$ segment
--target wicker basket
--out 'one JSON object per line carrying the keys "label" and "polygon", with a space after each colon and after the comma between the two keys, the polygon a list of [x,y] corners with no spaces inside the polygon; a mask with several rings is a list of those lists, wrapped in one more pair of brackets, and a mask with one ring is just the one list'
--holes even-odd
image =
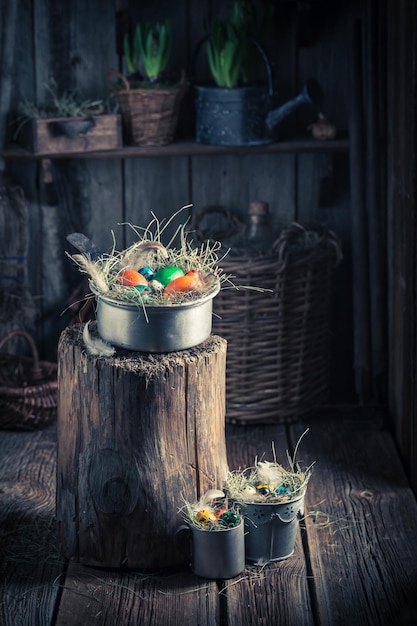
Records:
{"label": "wicker basket", "polygon": [[[109,76],[110,83],[115,94],[121,111],[125,141],[129,144],[136,145],[163,145],[172,142],[175,136],[182,99],[186,91],[185,77],[183,73],[180,82],[177,86],[166,88],[131,88],[127,79],[121,74],[112,71]],[[115,80],[119,80],[123,85],[123,89],[114,89]]]}
{"label": "wicker basket", "polygon": [[[10,331],[0,342],[0,428],[7,429],[32,430],[49,425],[57,416],[57,368],[56,364],[43,361],[39,361],[37,349],[32,337],[24,331]],[[31,352],[31,357],[13,355],[2,352],[3,346],[14,336],[21,336],[28,342]]]}
{"label": "wicker basket", "polygon": [[[330,319],[334,270],[341,258],[340,246],[336,235],[317,225],[304,226],[293,224],[282,232],[274,247],[276,255],[267,257],[227,256],[221,263],[224,272],[233,276],[232,282],[237,286],[256,286],[270,291],[259,292],[247,289],[222,289],[214,301],[213,332],[228,340],[226,375],[226,420],[233,423],[282,423],[291,422],[327,401],[330,353]],[[303,248],[298,242],[308,233],[316,234],[314,247]]]}

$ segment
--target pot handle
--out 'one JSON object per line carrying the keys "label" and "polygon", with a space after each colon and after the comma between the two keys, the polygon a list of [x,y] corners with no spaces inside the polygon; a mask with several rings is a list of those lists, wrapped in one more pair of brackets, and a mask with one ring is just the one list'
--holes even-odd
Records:
{"label": "pot handle", "polygon": [[28,332],[21,330],[12,330],[3,337],[0,341],[0,352],[6,343],[11,339],[16,336],[20,336],[24,338],[29,345],[33,362],[31,370],[31,375],[34,380],[40,380],[43,376],[43,371],[40,362],[37,348],[34,340]]}
{"label": "pot handle", "polygon": [[[188,560],[190,560],[192,555],[192,535],[191,530],[189,526],[185,524],[178,527],[175,533],[175,539],[176,545],[178,549],[183,550],[186,544],[187,548],[186,547],[187,552],[186,555]],[[185,540],[187,542],[185,545]]]}
{"label": "pot handle", "polygon": [[[254,44],[258,51],[265,65],[267,75],[268,89],[268,94],[271,99],[274,94],[274,89],[271,64],[268,57],[264,49],[261,45],[257,40],[257,39],[251,36],[248,36],[248,39]],[[198,55],[204,43],[210,38],[210,33],[201,39],[196,46],[192,56],[191,67],[191,76],[194,77],[195,67],[195,63]]]}
{"label": "pot handle", "polygon": [[[189,225],[187,229],[190,232],[195,231],[198,240],[202,242],[207,240],[207,238],[223,241],[222,239],[231,237],[240,233],[244,230],[244,225],[234,213],[222,206],[213,205],[202,208],[198,213],[192,215]],[[205,232],[200,223],[206,215],[214,215],[212,214],[220,215],[225,223],[224,231],[220,232]]]}

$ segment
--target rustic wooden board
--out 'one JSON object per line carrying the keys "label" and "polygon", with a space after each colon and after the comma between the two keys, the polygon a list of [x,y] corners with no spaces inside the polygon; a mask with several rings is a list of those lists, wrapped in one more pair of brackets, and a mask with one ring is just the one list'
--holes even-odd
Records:
{"label": "rustic wooden board", "polygon": [[[36,251],[36,266],[42,265],[42,277],[40,306],[46,357],[56,359],[56,348],[61,331],[69,321],[69,314],[64,314],[71,294],[83,278],[66,257],[64,252],[70,248],[66,241],[66,235],[75,231],[83,232],[101,245],[112,246],[111,229],[115,223],[122,221],[121,161],[83,161],[63,160],[51,166],[51,179],[48,190],[45,185],[42,167],[38,170],[35,183],[40,192],[38,203],[40,231]],[[54,3],[35,2],[32,13],[34,38],[33,49],[37,50],[37,55],[27,54],[33,60],[34,92],[35,101],[44,103],[47,83],[51,77],[56,81],[60,93],[76,89],[80,98],[104,99],[108,96],[107,71],[116,62],[116,48],[108,43],[115,42],[115,30],[114,7],[112,3],[102,3],[94,0],[87,5],[79,1],[58,8]],[[23,97],[31,97],[23,90]],[[102,236],[107,230],[107,237]]]}
{"label": "rustic wooden board", "polygon": [[[226,597],[226,607],[229,623],[241,624],[247,626],[262,624],[281,624],[309,626],[313,624],[307,579],[307,566],[304,556],[300,531],[298,530],[294,555],[287,560],[258,567],[248,565],[238,580],[224,583],[224,593]],[[229,469],[235,469],[253,466],[256,458],[273,461],[273,449],[275,452],[277,461],[287,466],[286,450],[289,446],[285,426],[243,427],[227,425],[227,444]]]}
{"label": "rustic wooden board", "polygon": [[160,572],[111,572],[104,570],[88,568],[71,562],[68,570],[57,616],[56,626],[82,626],[95,623],[106,626],[134,624],[152,626],[180,624],[184,626],[212,626],[220,623],[220,597],[216,582],[198,578],[187,571],[174,573],[168,570]]}
{"label": "rustic wooden board", "polygon": [[5,626],[14,626],[18,624],[51,624],[55,605],[59,594],[58,581],[63,573],[65,565],[59,554],[55,530],[55,476],[56,430],[54,425],[42,431],[26,433],[0,431],[0,623]]}
{"label": "rustic wooden board", "polygon": [[352,288],[346,289],[346,285],[352,286],[351,249],[350,233],[351,229],[351,216],[348,198],[348,169],[347,154],[321,153],[297,154],[297,196],[298,200],[296,220],[301,224],[318,223],[335,232],[340,241],[343,258],[335,274],[332,298],[332,335],[330,379],[330,386],[332,397],[348,397],[353,388],[352,355],[353,336],[352,329]]}
{"label": "rustic wooden board", "polygon": [[417,493],[417,403],[415,379],[417,366],[416,341],[416,268],[414,251],[416,244],[416,216],[415,211],[416,199],[415,170],[413,166],[416,156],[415,142],[409,140],[416,128],[416,93],[408,87],[416,82],[416,68],[413,62],[417,46],[416,33],[412,25],[416,22],[416,3],[398,4],[391,0],[387,4],[387,39],[387,47],[396,51],[396,55],[388,55],[386,59],[386,91],[388,95],[386,116],[387,122],[387,222],[390,226],[387,232],[388,241],[389,331],[389,403],[395,419],[395,433],[402,453],[410,469],[414,492]]}
{"label": "rustic wooden board", "polygon": [[[42,230],[41,215],[39,204],[39,191],[37,181],[37,174],[38,164],[33,162],[21,163],[10,162],[7,167],[11,182],[20,186],[24,192],[28,207],[28,230],[29,236],[27,261],[29,286],[31,294],[35,297],[36,313],[40,311],[42,307],[40,296],[42,292],[42,266],[40,262],[39,245]],[[26,11],[21,8],[18,12],[18,30],[16,34],[16,40],[14,53],[15,65],[20,67],[19,71],[13,70],[13,86],[11,97],[10,117],[16,112],[18,103],[23,96],[29,100],[33,100],[35,92],[33,60],[34,38],[31,11]],[[29,329],[37,340],[42,339],[42,325],[38,322],[33,329]],[[17,127],[11,124],[8,129],[11,138]]]}
{"label": "rustic wooden board", "polygon": [[[115,624],[200,624],[208,626],[224,623],[243,625],[276,624],[343,626],[347,623],[407,626],[416,622],[417,608],[415,601],[417,505],[406,480],[395,446],[389,433],[380,429],[381,415],[365,410],[329,414],[330,419],[312,419],[305,425],[310,427],[300,446],[298,457],[302,466],[316,461],[306,498],[305,534],[298,534],[294,555],[288,560],[263,567],[247,566],[242,575],[219,584],[196,577],[186,568],[139,571],[112,571],[70,563],[67,572],[57,553],[53,529],[56,435],[54,426],[33,433],[0,431],[0,622],[6,626],[38,624],[64,626],[82,626],[94,623],[111,626]],[[230,468],[252,465],[257,454],[270,460],[273,441],[278,461],[284,462],[287,447],[292,451],[294,443],[304,430],[304,424],[290,426],[291,445],[284,426],[227,426],[228,457]]]}
{"label": "rustic wooden board", "polygon": [[[206,206],[222,206],[240,216],[243,221],[247,220],[250,200],[260,200],[268,202],[270,206],[271,218],[277,222],[287,224],[294,219],[295,209],[294,182],[294,154],[277,154],[266,157],[262,155],[241,157],[233,155],[219,157],[215,159],[208,157],[191,157],[193,211],[197,212]],[[234,185],[233,180],[239,180],[239,185]]]}
{"label": "rustic wooden board", "polygon": [[[356,423],[340,420],[338,424],[333,420],[311,423],[309,431],[300,447],[299,460],[303,466],[316,462],[306,495],[306,546],[311,572],[310,584],[314,606],[320,625],[335,626],[353,622],[359,626],[373,624],[414,624],[417,616],[417,604],[415,596],[415,584],[417,577],[417,546],[414,538],[417,521],[417,504],[409,487],[390,433],[369,428],[365,421]],[[301,434],[303,426],[292,427],[294,440]]]}
{"label": "rustic wooden board", "polygon": [[[145,229],[153,218],[152,213],[161,221],[169,219],[183,207],[190,203],[188,158],[184,156],[175,158],[137,159],[131,159],[124,161],[125,204],[125,222]],[[162,242],[167,245],[179,224],[187,222],[188,210],[184,210],[163,233]],[[124,241],[126,246],[137,240],[137,236],[131,228],[124,227]]]}

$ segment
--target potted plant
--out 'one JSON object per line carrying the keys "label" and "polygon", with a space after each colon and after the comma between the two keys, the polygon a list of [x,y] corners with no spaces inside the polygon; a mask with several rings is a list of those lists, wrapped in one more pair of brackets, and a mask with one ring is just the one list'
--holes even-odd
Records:
{"label": "potted plant", "polygon": [[25,100],[19,104],[14,137],[23,147],[34,153],[54,154],[55,153],[106,150],[117,148],[121,146],[121,122],[120,117],[115,111],[116,107],[110,101],[86,99],[81,98],[76,90],[59,92],[56,82],[51,80],[46,87],[48,95],[44,104],[40,105]]}
{"label": "potted plant", "polygon": [[135,145],[162,145],[171,142],[174,138],[182,100],[186,90],[184,72],[174,80],[168,76],[167,69],[172,50],[173,40],[173,27],[169,20],[162,22],[137,24],[132,34],[126,33],[123,40],[123,49],[126,75],[110,71],[111,85],[119,104],[122,115],[124,132],[127,143]]}
{"label": "potted plant", "polygon": [[[269,109],[273,91],[271,66],[263,49],[252,35],[251,30],[255,18],[252,6],[249,0],[235,0],[228,19],[222,20],[216,18],[211,25],[210,32],[198,45],[194,55],[194,62],[201,48],[204,47],[212,79],[212,84],[204,85],[195,85],[196,97],[196,139],[198,143],[230,145],[249,145],[270,142],[266,132],[265,120]],[[255,84],[251,79],[251,59],[258,53],[265,64],[268,79],[267,83]]]}

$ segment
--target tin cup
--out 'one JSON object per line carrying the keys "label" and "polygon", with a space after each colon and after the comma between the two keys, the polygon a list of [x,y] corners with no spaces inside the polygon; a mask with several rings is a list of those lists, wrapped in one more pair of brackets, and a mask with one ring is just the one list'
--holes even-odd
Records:
{"label": "tin cup", "polygon": [[177,538],[184,534],[188,535],[188,556],[193,573],[201,577],[211,579],[228,579],[239,575],[245,567],[245,555],[244,524],[242,519],[238,526],[216,530],[206,530],[184,525],[180,526],[177,531]]}
{"label": "tin cup", "polygon": [[304,504],[304,495],[292,500],[278,503],[239,503],[241,512],[244,516],[246,560],[258,564],[287,559],[294,553],[295,542],[299,518],[303,516]]}

